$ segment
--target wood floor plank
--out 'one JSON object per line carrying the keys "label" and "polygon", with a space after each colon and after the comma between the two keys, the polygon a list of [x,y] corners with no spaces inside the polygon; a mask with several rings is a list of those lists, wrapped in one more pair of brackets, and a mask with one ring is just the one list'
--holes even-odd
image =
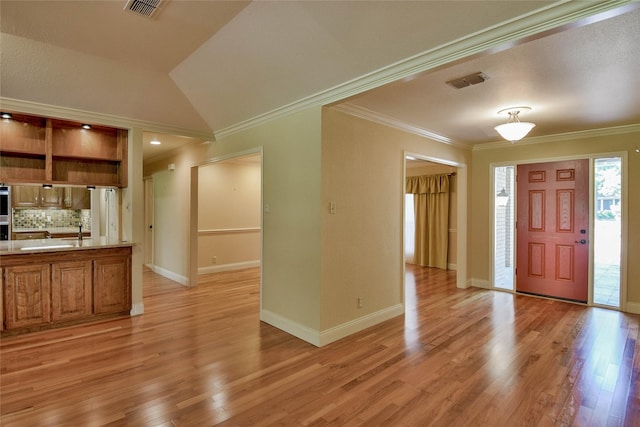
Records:
{"label": "wood floor plank", "polygon": [[455,272],[411,266],[406,266],[406,314],[318,349],[259,320],[259,269],[250,269],[201,276],[198,287],[188,288],[147,270],[143,272],[145,315],[4,338],[0,341],[0,423],[4,426],[50,425],[141,426],[298,426],[519,426],[640,426],[640,316],[552,300],[477,289],[458,289],[455,285]]}

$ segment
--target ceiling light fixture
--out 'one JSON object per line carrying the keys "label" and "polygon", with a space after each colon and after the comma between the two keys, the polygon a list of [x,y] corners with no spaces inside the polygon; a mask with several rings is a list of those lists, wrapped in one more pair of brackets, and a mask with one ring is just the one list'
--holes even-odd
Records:
{"label": "ceiling light fixture", "polygon": [[158,140],[153,140],[149,142],[151,143],[149,144],[154,145],[159,145],[162,143]]}
{"label": "ceiling light fixture", "polygon": [[498,114],[508,114],[509,116],[507,123],[495,127],[495,130],[505,139],[513,143],[525,137],[535,125],[534,123],[526,122],[520,122],[518,115],[523,111],[530,111],[531,107],[520,106],[522,107],[512,107],[498,111]]}

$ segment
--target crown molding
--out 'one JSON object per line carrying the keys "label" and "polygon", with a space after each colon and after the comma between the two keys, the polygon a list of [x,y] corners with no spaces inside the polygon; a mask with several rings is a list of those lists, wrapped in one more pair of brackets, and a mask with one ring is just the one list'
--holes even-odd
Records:
{"label": "crown molding", "polygon": [[396,81],[493,49],[500,49],[531,37],[555,30],[582,20],[592,22],[638,7],[638,3],[632,0],[613,0],[594,2],[563,0],[553,4],[474,33],[408,58],[297,101],[214,132],[217,138],[222,138],[308,108],[331,104],[392,82]]}
{"label": "crown molding", "polygon": [[577,131],[545,136],[526,138],[513,144],[506,140],[473,145],[473,151],[478,151],[496,149],[508,147],[539,144],[542,143],[557,142],[573,140],[577,140],[589,138],[632,133],[640,133],[640,124],[627,125],[604,128]]}
{"label": "crown molding", "polygon": [[45,117],[56,118],[81,122],[85,122],[126,129],[140,128],[144,131],[162,133],[206,140],[214,140],[215,136],[212,132],[205,132],[134,119],[124,117],[91,112],[64,107],[56,106],[9,98],[0,97],[0,106],[4,110]]}
{"label": "crown molding", "polygon": [[361,118],[394,128],[423,137],[442,143],[464,149],[472,150],[472,146],[459,142],[453,140],[449,138],[411,124],[406,123],[394,118],[347,102],[342,104],[331,106],[332,109],[357,117]]}

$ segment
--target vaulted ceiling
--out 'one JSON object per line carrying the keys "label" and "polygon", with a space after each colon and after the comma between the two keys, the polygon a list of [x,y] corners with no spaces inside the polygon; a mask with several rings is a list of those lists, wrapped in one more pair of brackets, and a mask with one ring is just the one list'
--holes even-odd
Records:
{"label": "vaulted ceiling", "polygon": [[[150,125],[161,124],[182,135],[208,138],[277,111],[302,105],[329,104],[353,114],[412,129],[448,143],[471,145],[500,140],[493,127],[505,120],[496,111],[510,106],[527,105],[534,109],[521,119],[537,123],[531,135],[538,136],[640,123],[640,11],[636,2],[616,1],[601,2],[591,18],[548,25],[546,30],[517,39],[512,35],[466,55],[458,48],[456,57],[412,70],[413,63],[452,46],[501,28],[506,30],[531,16],[542,16],[557,7],[568,7],[566,2],[530,1],[214,1],[164,0],[150,19],[125,10],[126,0],[96,1],[22,1],[0,0],[1,37],[0,94],[4,103],[17,100],[134,119]],[[445,82],[480,70],[487,76],[486,82],[457,90]],[[394,78],[394,67],[403,68]]]}

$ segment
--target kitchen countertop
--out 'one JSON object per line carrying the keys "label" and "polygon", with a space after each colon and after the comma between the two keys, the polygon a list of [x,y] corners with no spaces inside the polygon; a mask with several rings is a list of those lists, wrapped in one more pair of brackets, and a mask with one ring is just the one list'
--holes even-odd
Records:
{"label": "kitchen countertop", "polygon": [[[12,228],[12,232],[19,233],[26,233],[41,232],[46,231],[52,234],[60,234],[79,233],[79,227],[47,227],[45,228]],[[90,233],[91,231],[83,228],[83,233]]]}
{"label": "kitchen countertop", "polygon": [[133,246],[134,243],[100,237],[85,237],[82,241],[75,238],[57,238],[45,239],[0,241],[0,255],[10,255],[34,253],[54,252],[75,251],[79,250],[96,249]]}

